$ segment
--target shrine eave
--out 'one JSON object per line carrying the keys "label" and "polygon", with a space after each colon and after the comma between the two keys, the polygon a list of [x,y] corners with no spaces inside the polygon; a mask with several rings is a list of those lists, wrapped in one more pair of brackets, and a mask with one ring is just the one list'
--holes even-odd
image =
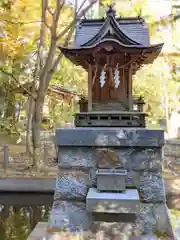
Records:
{"label": "shrine eave", "polygon": [[118,55],[124,54],[128,54],[132,56],[134,55],[139,57],[137,60],[140,65],[152,63],[157,57],[161,51],[164,44],[163,43],[159,44],[151,45],[147,46],[139,45],[126,45],[116,40],[112,39],[105,39],[100,42],[95,44],[92,46],[84,46],[76,48],[70,47],[72,48],[63,47],[59,46],[59,48],[64,55],[68,58],[76,65],[80,65],[87,70],[89,64],[93,64],[94,55],[98,54],[101,50],[101,55],[103,51],[104,56],[107,54],[120,54]]}
{"label": "shrine eave", "polygon": [[106,46],[103,46],[108,44],[108,46],[111,45],[113,46],[113,49],[120,50],[121,52],[130,51],[132,52],[140,50],[147,50],[155,52],[160,50],[160,52],[162,48],[164,44],[165,43],[156,44],[147,46],[139,45],[127,45],[122,43],[117,40],[113,39],[104,39],[99,42],[91,46],[72,47],[63,47],[59,46],[60,50],[63,51],[67,51],[74,52],[72,51],[84,52],[88,52],[88,49],[91,53],[94,50],[102,48],[106,49]]}

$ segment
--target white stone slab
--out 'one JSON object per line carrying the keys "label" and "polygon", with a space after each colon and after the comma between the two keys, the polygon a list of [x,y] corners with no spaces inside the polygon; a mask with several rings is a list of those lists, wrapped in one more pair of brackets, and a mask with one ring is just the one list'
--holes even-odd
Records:
{"label": "white stone slab", "polygon": [[89,199],[93,198],[92,199],[96,198],[97,199],[106,199],[123,200],[139,200],[139,195],[137,190],[135,189],[126,189],[126,191],[124,192],[119,193],[115,192],[99,192],[97,188],[90,188],[87,195],[88,200]]}
{"label": "white stone slab", "polygon": [[138,191],[135,189],[127,189],[125,192],[121,193],[100,192],[95,188],[90,188],[86,198],[86,208],[88,212],[96,212],[117,213],[135,213],[133,214],[139,213],[140,205],[140,201]]}
{"label": "white stone slab", "polygon": [[46,235],[47,223],[48,222],[39,222],[31,233],[27,239],[28,240],[46,240],[45,235]]}
{"label": "white stone slab", "polygon": [[49,233],[47,231],[47,227],[48,223],[46,222],[39,222],[31,233],[28,237],[27,240],[58,240],[63,239],[61,240],[65,239],[61,237],[59,233],[55,232]]}

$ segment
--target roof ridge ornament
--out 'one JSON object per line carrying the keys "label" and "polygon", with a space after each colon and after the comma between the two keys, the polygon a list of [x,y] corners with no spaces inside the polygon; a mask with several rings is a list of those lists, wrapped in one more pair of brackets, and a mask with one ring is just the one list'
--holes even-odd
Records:
{"label": "roof ridge ornament", "polygon": [[115,17],[116,15],[116,10],[114,9],[112,4],[110,5],[106,5],[108,6],[108,10],[106,12],[107,16],[111,16]]}

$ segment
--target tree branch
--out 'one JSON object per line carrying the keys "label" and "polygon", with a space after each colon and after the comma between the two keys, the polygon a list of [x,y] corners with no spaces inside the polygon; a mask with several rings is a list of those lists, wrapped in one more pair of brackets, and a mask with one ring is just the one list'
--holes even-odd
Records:
{"label": "tree branch", "polygon": [[96,0],[92,0],[88,6],[84,9],[81,12],[81,10],[83,6],[87,0],[84,0],[79,9],[78,10],[77,14],[75,14],[75,16],[71,23],[63,30],[58,34],[60,35],[57,35],[56,40],[58,40],[63,37],[66,33],[77,21],[77,20],[83,16],[85,12],[87,12],[92,6],[93,5],[98,1]]}
{"label": "tree branch", "polygon": [[74,25],[76,22],[76,18],[74,18],[72,22],[62,31],[61,32],[60,34],[56,36],[56,40],[58,40],[64,36]]}
{"label": "tree branch", "polygon": [[31,92],[29,91],[20,83],[19,82],[13,74],[6,71],[2,69],[0,69],[1,72],[7,75],[13,79],[17,84],[19,84],[22,89],[30,96],[34,99],[35,99],[35,98]]}
{"label": "tree branch", "polygon": [[[54,62],[53,67],[52,65],[52,70],[57,68],[57,66],[61,59],[63,55],[64,54],[60,53]],[[72,27],[68,34],[68,37],[67,35],[66,39],[64,43],[64,47],[65,46],[69,43],[71,37],[74,30],[73,27]]]}
{"label": "tree branch", "polygon": [[30,21],[29,22],[17,21],[3,20],[5,22],[11,24],[17,24],[24,25],[36,23],[41,23],[41,21],[40,20]]}
{"label": "tree branch", "polygon": [[59,17],[62,9],[65,3],[65,2],[66,1],[62,0],[62,4],[60,0],[56,0],[56,6],[55,17],[56,23],[58,23]]}
{"label": "tree branch", "polygon": [[[48,88],[49,83],[51,79],[51,77],[53,73],[56,69],[58,64],[61,60],[61,59],[63,56],[63,55],[60,51],[60,53],[52,65],[51,69],[48,71],[49,77],[46,82],[46,88]],[[74,22],[73,22],[68,26],[68,30],[67,31],[69,30],[68,34],[63,45],[63,46],[67,46],[71,38],[72,34],[74,30]],[[74,21],[76,21],[77,17],[77,13],[75,10]],[[77,6],[77,0],[76,2],[76,8]]]}
{"label": "tree branch", "polygon": [[85,5],[86,0],[84,0],[84,1],[78,10],[77,15],[77,19],[81,18],[93,5],[98,1],[96,0],[91,0],[88,6],[83,9],[82,10],[84,3]]}
{"label": "tree branch", "polygon": [[[79,8],[80,9],[77,9],[77,13],[79,13],[82,9],[87,0],[84,0],[81,4]],[[77,8],[77,4],[76,7]]]}
{"label": "tree branch", "polygon": [[52,17],[54,16],[54,14],[50,7],[47,7],[47,10]]}
{"label": "tree branch", "polygon": [[[37,70],[40,70],[42,69],[43,65],[43,61],[42,52],[45,46],[45,42],[46,26],[46,10],[48,6],[47,0],[42,0],[42,8],[41,23],[40,34],[40,38],[38,52],[39,64],[37,66]],[[39,69],[38,68],[39,66]]]}
{"label": "tree branch", "polygon": [[66,1],[62,0],[62,4],[60,0],[56,0],[56,9],[52,17],[53,21],[51,27],[52,31],[51,29],[51,33],[52,39],[53,37],[56,41],[57,29],[58,23],[61,11],[65,3],[65,2]]}
{"label": "tree branch", "polygon": [[[70,30],[67,36],[63,45],[66,46],[69,42],[71,38],[72,34],[74,30],[73,27],[73,23],[69,29]],[[59,62],[60,62],[63,55],[61,52],[60,53],[54,62],[52,66],[51,72],[52,70],[53,72],[53,68],[54,70],[56,69]],[[75,11],[74,20],[78,19],[77,18],[77,13],[76,9],[77,9],[78,0],[76,0],[75,3]],[[69,27],[68,25],[67,27]]]}
{"label": "tree branch", "polygon": [[[82,11],[80,11],[78,15],[75,13],[73,21],[63,30],[61,32],[57,37],[56,34],[56,30],[54,27],[56,25],[51,26],[54,28],[51,30],[53,31],[51,37],[51,42],[48,54],[45,65],[43,67],[39,77],[40,81],[40,83],[38,91],[44,94],[45,94],[46,90],[47,90],[48,86],[53,74],[57,67],[57,66],[63,55],[61,52],[55,60],[54,61],[54,57],[56,52],[57,43],[58,39],[62,37],[66,34],[67,34],[66,41],[65,39],[64,45],[67,45],[71,37],[74,30],[74,24],[75,24],[77,20],[77,15],[79,18],[84,15],[84,12],[88,11],[88,9],[98,0],[91,0],[90,4]],[[55,25],[58,23],[57,18],[58,16],[56,14],[56,20],[54,16]],[[59,6],[60,8],[58,9],[61,9],[60,4]]]}

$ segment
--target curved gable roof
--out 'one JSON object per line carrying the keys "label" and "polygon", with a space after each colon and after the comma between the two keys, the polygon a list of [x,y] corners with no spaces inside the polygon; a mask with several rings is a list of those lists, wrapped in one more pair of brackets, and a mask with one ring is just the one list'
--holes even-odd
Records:
{"label": "curved gable roof", "polygon": [[[115,18],[114,10],[110,9],[107,13],[106,19],[92,19],[88,20],[88,19],[81,20],[78,25],[76,30],[75,41],[75,46],[71,47],[59,47],[62,53],[67,57],[74,63],[83,67],[87,70],[90,63],[94,63],[95,61],[93,55],[94,52],[104,49],[108,51],[112,50],[112,54],[116,52],[120,55],[124,53],[132,55],[136,55],[136,59],[132,61],[137,61],[137,65],[147,64],[151,63],[156,59],[162,48],[163,44],[150,45],[149,38],[149,33],[148,28],[143,19],[138,17],[136,18]],[[106,49],[107,46],[110,46],[110,49]]]}
{"label": "curved gable roof", "polygon": [[[111,21],[108,20],[111,26],[112,25],[117,28],[116,29],[117,33],[118,33],[125,38],[130,40],[130,42],[133,42],[139,45],[148,46],[150,45],[149,38],[149,30],[147,25],[142,18],[115,18],[117,19],[111,17]],[[102,29],[103,30],[105,24],[107,28],[107,21],[108,17],[105,19],[85,19],[80,22],[79,23],[76,28],[75,43],[75,47],[80,47],[88,43],[89,42],[98,35],[99,32],[103,33]]]}
{"label": "curved gable roof", "polygon": [[126,45],[141,45],[141,44],[128,37],[128,35],[124,34],[123,30],[122,32],[119,25],[115,18],[111,15],[108,15],[106,19],[102,26],[96,35],[88,41],[83,44],[82,46],[90,46],[97,43],[107,36],[115,38],[117,40],[122,43]]}

